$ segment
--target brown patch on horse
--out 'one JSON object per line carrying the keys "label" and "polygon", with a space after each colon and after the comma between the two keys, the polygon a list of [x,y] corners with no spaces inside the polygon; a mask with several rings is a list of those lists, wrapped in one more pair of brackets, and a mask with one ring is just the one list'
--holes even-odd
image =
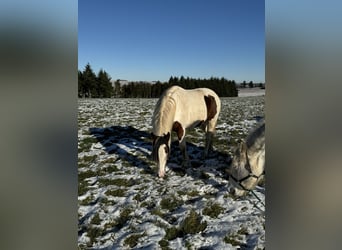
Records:
{"label": "brown patch on horse", "polygon": [[181,124],[177,121],[175,122],[174,123],[172,129],[172,131],[176,132],[178,137],[178,140],[182,140],[180,139],[182,138],[184,134],[184,130]]}
{"label": "brown patch on horse", "polygon": [[217,105],[214,97],[210,95],[206,96],[204,96],[205,104],[206,102],[207,112],[207,120],[210,120],[214,118],[217,112]]}

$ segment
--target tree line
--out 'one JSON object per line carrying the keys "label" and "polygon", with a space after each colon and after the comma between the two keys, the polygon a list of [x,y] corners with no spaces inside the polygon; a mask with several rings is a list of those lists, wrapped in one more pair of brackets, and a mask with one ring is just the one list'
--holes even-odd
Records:
{"label": "tree line", "polygon": [[78,70],[78,97],[83,98],[113,98],[111,97],[120,98],[156,98],[160,97],[164,90],[174,85],[177,85],[186,89],[200,88],[203,87],[212,89],[221,97],[234,97],[238,96],[238,92],[236,84],[234,80],[228,80],[222,77],[221,78],[213,77],[208,79],[192,78],[182,76],[178,77],[174,76],[170,77],[168,82],[162,82],[158,81],[154,83],[144,82],[140,81],[136,82],[127,82],[123,84],[120,80],[117,80],[112,84],[111,78],[107,72],[101,69],[96,76],[89,63],[88,62],[83,71]]}

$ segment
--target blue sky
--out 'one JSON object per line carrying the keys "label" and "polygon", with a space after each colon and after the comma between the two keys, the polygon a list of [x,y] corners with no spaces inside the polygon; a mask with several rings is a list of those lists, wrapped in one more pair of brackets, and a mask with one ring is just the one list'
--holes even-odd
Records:
{"label": "blue sky", "polygon": [[102,67],[114,80],[123,79],[131,81],[141,80],[146,81],[167,81],[172,76],[180,76],[198,78],[222,77],[239,82],[246,81],[265,82],[265,21],[264,0],[158,0],[83,0],[78,2],[78,68],[82,71],[89,62],[96,74]]}

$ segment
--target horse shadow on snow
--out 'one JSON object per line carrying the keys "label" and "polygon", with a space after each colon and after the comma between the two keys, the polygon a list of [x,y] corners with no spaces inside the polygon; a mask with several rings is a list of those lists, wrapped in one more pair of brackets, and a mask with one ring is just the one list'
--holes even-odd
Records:
{"label": "horse shadow on snow", "polygon": [[[110,126],[112,127],[98,128],[90,128],[89,131],[102,145],[107,153],[117,155],[119,159],[127,161],[129,165],[144,169],[148,173],[154,176],[157,176],[157,164],[151,160],[152,144],[152,139],[149,132],[140,130],[130,126]],[[186,167],[182,167],[182,155],[179,148],[178,140],[174,140],[171,144],[171,154],[169,158],[167,166],[169,167],[170,171],[166,174],[166,179],[170,172],[172,171],[181,176],[187,174],[193,176],[194,178],[207,179],[207,183],[211,181],[207,173],[211,173],[217,175],[226,175],[226,170],[230,164],[231,158],[229,154],[215,150],[209,153],[209,156],[205,159],[201,158],[204,151],[204,146],[199,146],[187,141],[187,150],[190,160],[190,166]],[[214,185],[219,185],[216,183],[211,183]]]}

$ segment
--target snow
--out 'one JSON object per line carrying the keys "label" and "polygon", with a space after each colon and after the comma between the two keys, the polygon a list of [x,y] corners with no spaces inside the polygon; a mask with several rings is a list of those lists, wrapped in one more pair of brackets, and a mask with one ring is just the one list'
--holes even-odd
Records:
{"label": "snow", "polygon": [[[167,241],[169,249],[186,249],[190,245],[192,250],[204,247],[219,249],[256,249],[265,247],[265,224],[264,207],[251,194],[243,198],[235,199],[228,194],[227,170],[230,158],[238,142],[244,138],[257,122],[258,117],[264,117],[264,96],[249,96],[251,97],[222,98],[222,108],[218,123],[214,144],[214,151],[205,161],[201,158],[204,142],[204,134],[201,130],[190,131],[187,135],[187,148],[193,167],[185,168],[181,166],[182,158],[176,142],[172,144],[165,180],[158,178],[156,164],[150,160],[151,142],[149,136],[151,129],[151,118],[157,99],[79,99],[79,129],[78,134],[79,154],[79,194],[78,201],[79,227],[78,244],[81,249],[128,249],[132,248],[161,249],[160,243],[165,237],[167,228],[178,227],[191,210],[195,210],[208,225],[204,230],[196,234],[189,234]],[[224,209],[215,219],[203,213],[204,208],[214,203],[219,205]],[[177,199],[180,204],[174,209],[161,208],[162,199]],[[141,234],[134,246],[130,246],[124,241],[134,234]],[[255,192],[263,201],[265,190],[264,186],[258,186]],[[225,237],[233,237],[239,244],[233,245],[225,241]],[[95,223],[96,214],[100,220],[99,224]],[[124,221],[118,226],[120,218]],[[115,193],[121,190],[124,194]]]}
{"label": "snow", "polygon": [[261,89],[257,87],[251,88],[245,87],[247,88],[238,88],[238,96],[240,97],[257,96],[261,96],[265,95],[265,89]]}

